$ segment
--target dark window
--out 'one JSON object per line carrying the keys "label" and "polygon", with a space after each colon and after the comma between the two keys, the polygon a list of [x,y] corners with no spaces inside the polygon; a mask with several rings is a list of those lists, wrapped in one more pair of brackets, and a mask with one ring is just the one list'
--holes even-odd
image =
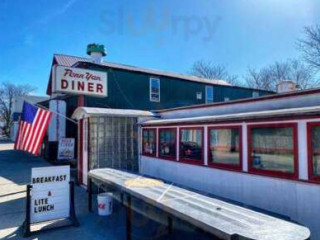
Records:
{"label": "dark window", "polygon": [[211,86],[207,86],[205,87],[206,93],[206,103],[209,104],[214,102],[214,98],[213,87]]}
{"label": "dark window", "polygon": [[196,163],[202,164],[203,162],[203,128],[181,128],[180,131],[180,160],[191,161],[196,161]]}
{"label": "dark window", "polygon": [[156,129],[143,129],[142,132],[142,143],[143,147],[142,152],[144,155],[156,155]]}
{"label": "dark window", "polygon": [[150,78],[150,101],[153,102],[160,102],[160,79],[156,78]]}
{"label": "dark window", "polygon": [[162,157],[172,159],[176,159],[176,130],[175,128],[172,128],[168,129],[159,129],[159,156]]}
{"label": "dark window", "polygon": [[308,134],[309,154],[309,175],[311,179],[316,180],[320,180],[320,123],[309,123],[308,126]]}
{"label": "dark window", "polygon": [[249,142],[250,150],[248,154],[251,160],[249,166],[251,170],[265,171],[269,171],[271,173],[283,175],[291,175],[296,174],[296,160],[297,156],[296,151],[296,125],[292,124],[288,124],[286,125],[274,125],[254,127],[249,127]]}
{"label": "dark window", "polygon": [[219,166],[219,165],[227,167],[236,168],[241,168],[241,127],[228,127],[224,128],[209,128],[209,152],[208,165],[215,165]]}

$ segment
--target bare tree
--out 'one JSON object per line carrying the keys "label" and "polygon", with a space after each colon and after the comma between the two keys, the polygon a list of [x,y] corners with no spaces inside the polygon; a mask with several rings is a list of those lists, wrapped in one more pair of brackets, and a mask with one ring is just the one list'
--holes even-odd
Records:
{"label": "bare tree", "polygon": [[5,123],[4,132],[9,138],[10,134],[10,130],[13,122],[12,116],[12,112],[13,102],[16,97],[22,97],[28,95],[33,91],[35,90],[35,88],[30,86],[31,85],[16,85],[11,83],[5,82],[6,83],[2,83],[2,85],[0,88],[0,119],[3,119],[4,123]]}
{"label": "bare tree", "polygon": [[319,71],[320,69],[320,25],[315,25],[317,26],[309,26],[304,28],[305,37],[302,39],[298,40],[298,49],[300,49],[306,62],[311,66],[317,70]]}
{"label": "bare tree", "polygon": [[285,80],[291,80],[295,82],[301,89],[305,89],[315,87],[319,85],[319,80],[317,80],[312,71],[311,67],[307,66],[300,61],[295,59],[291,60],[288,60],[284,62],[277,62],[263,68],[259,70],[248,68],[247,74],[245,78],[247,86],[249,87],[267,90],[276,91],[277,85],[280,81]]}
{"label": "bare tree", "polygon": [[318,77],[314,72],[314,71],[311,66],[308,66],[297,60],[291,60],[290,62],[290,66],[289,79],[295,82],[301,89],[305,89],[317,87],[319,86],[320,81]]}
{"label": "bare tree", "polygon": [[275,87],[271,74],[267,68],[265,68],[258,70],[252,68],[248,68],[247,75],[245,78],[247,87],[253,88],[267,90],[272,91],[276,88]]}
{"label": "bare tree", "polygon": [[230,75],[225,67],[225,66],[220,65],[216,65],[214,64],[210,61],[199,60],[194,63],[191,70],[190,74],[203,78],[217,80],[225,80],[231,84],[234,85],[241,85],[241,83],[236,75]]}

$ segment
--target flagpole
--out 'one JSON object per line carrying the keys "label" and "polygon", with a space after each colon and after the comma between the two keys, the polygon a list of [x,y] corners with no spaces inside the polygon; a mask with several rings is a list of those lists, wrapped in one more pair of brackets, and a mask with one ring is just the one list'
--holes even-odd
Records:
{"label": "flagpole", "polygon": [[32,103],[24,99],[24,101],[28,102],[30,104],[40,108],[44,109],[53,113],[66,119],[74,123],[74,124],[78,124],[78,122],[62,114],[47,108],[43,106],[36,103]]}

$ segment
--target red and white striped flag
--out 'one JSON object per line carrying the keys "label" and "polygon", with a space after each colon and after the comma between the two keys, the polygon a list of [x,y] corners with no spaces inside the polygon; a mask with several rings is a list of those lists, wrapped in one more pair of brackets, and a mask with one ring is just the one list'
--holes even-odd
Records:
{"label": "red and white striped flag", "polygon": [[17,135],[14,148],[17,150],[22,150],[26,151],[35,155],[39,155],[40,148],[42,141],[51,119],[52,113],[49,111],[44,110],[28,103],[24,102],[23,106],[23,110],[22,112]]}

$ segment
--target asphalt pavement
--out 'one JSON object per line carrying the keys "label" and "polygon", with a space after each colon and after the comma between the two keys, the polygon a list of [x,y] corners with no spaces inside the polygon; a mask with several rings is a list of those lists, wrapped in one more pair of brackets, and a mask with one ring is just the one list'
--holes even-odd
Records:
{"label": "asphalt pavement", "polygon": [[[8,240],[25,239],[54,240],[65,239],[74,240],[96,240],[100,239],[117,240],[126,240],[126,210],[120,203],[114,200],[113,215],[105,217],[98,216],[96,197],[93,198],[93,213],[88,212],[87,197],[87,191],[82,187],[75,185],[75,205],[76,213],[80,226],[78,227],[68,227],[42,232],[38,232],[27,238],[23,238],[22,225],[25,219],[26,211],[26,185],[30,183],[31,175],[31,169],[34,167],[40,167],[51,166],[47,161],[39,157],[34,156],[25,152],[13,150],[13,143],[6,141],[0,140],[0,239]],[[187,240],[202,240],[215,239],[185,223],[173,218],[173,227],[169,234],[167,226],[151,220],[138,213],[133,211],[131,224],[132,228],[130,235],[132,240],[178,240],[182,239]],[[141,208],[151,212],[151,207],[141,202]]]}
{"label": "asphalt pavement", "polygon": [[87,209],[87,197],[86,190],[78,186],[75,187],[75,203],[77,216],[80,223],[80,227],[69,227],[37,233],[28,238],[23,238],[21,226],[25,218],[26,210],[26,185],[30,182],[31,174],[31,168],[38,167],[50,166],[50,164],[42,158],[33,156],[24,152],[13,150],[13,144],[9,142],[0,140],[0,239],[41,239],[39,240],[75,239],[79,240],[86,239],[101,239],[118,240],[125,239],[125,213],[123,208],[115,208],[114,215],[107,217],[98,216],[97,212],[89,213]]}

